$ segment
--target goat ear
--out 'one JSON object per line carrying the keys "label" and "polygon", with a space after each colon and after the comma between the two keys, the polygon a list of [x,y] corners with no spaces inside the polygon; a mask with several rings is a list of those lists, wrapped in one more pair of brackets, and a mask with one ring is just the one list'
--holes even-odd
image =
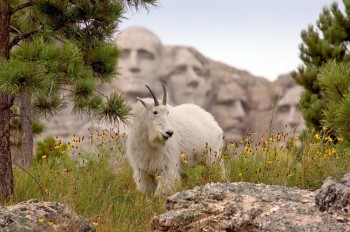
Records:
{"label": "goat ear", "polygon": [[147,105],[141,98],[137,97],[138,100],[142,103],[145,108],[147,108]]}

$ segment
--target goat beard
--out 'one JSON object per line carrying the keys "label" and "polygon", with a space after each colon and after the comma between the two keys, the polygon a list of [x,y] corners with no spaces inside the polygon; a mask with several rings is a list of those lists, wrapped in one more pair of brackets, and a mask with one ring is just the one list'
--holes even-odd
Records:
{"label": "goat beard", "polygon": [[167,140],[162,136],[162,134],[154,130],[149,130],[148,133],[148,139],[151,145],[152,146],[156,148],[164,145]]}

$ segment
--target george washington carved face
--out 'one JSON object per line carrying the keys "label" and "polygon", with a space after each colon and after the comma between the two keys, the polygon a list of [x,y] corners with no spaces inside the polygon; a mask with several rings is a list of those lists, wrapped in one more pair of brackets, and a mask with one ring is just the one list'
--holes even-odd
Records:
{"label": "george washington carved face", "polygon": [[[145,97],[149,94],[145,89],[145,85],[159,81],[161,61],[162,61],[162,45],[158,37],[154,35],[151,31],[141,27],[131,27],[126,29],[116,36],[116,44],[120,47],[121,53],[119,60],[119,79],[117,83],[118,87],[126,96],[129,101],[135,102],[137,97]],[[157,94],[161,89],[155,89]]]}

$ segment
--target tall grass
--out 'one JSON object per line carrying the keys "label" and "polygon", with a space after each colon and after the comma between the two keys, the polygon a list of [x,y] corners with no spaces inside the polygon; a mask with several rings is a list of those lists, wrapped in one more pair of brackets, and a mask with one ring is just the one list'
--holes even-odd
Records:
{"label": "tall grass", "polygon": [[[95,132],[88,138],[79,138],[74,135],[70,143],[63,143],[56,138],[55,152],[60,151],[62,155],[50,156],[39,152],[40,156],[36,158],[32,168],[26,172],[14,165],[15,193],[11,201],[5,204],[12,204],[34,198],[39,200],[54,201],[69,205],[77,212],[94,223],[98,231],[150,231],[150,221],[152,217],[165,211],[164,207],[165,199],[149,196],[136,191],[132,176],[132,170],[126,161],[124,154],[125,135],[121,135],[108,131]],[[247,134],[246,138],[238,142],[227,143],[221,157],[225,168],[225,173],[223,177],[220,164],[209,167],[198,165],[191,168],[186,166],[183,181],[178,187],[179,191],[210,182],[234,182],[241,181],[257,183],[273,184],[314,190],[320,187],[325,177],[331,176],[338,178],[348,171],[350,162],[349,153],[346,149],[341,148],[341,138],[331,138],[326,134],[305,133],[301,147],[296,146],[296,137],[290,139],[282,133],[272,134],[268,137],[259,137],[253,132]]]}

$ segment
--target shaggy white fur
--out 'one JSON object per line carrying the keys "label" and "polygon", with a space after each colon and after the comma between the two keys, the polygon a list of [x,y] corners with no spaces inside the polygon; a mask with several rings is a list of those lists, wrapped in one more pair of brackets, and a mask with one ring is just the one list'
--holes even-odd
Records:
{"label": "shaggy white fur", "polygon": [[184,104],[173,107],[169,105],[156,105],[153,99],[146,98],[140,99],[133,109],[134,118],[128,134],[127,143],[127,156],[134,172],[134,180],[138,190],[149,194],[162,195],[174,191],[175,183],[179,178],[184,164],[191,166],[198,162],[209,165],[221,159],[221,150],[223,143],[223,131],[210,113],[198,106],[193,104]]}

